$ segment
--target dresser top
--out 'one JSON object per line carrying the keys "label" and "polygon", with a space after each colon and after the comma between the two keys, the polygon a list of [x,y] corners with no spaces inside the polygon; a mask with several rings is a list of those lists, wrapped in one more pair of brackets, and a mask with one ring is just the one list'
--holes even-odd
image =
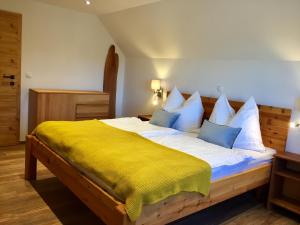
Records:
{"label": "dresser top", "polygon": [[99,91],[95,91],[81,90],[71,90],[55,89],[31,89],[29,90],[37,93],[41,93],[64,94],[107,94],[107,93]]}

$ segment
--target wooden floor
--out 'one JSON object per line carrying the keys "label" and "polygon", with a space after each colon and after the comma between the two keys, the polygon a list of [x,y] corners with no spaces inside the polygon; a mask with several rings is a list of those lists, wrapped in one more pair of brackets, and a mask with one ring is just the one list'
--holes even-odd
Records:
{"label": "wooden floor", "polygon": [[[23,180],[24,160],[24,145],[6,148],[0,148],[0,225],[7,225],[18,224],[23,225],[48,225],[52,224],[85,225],[104,224],[87,208],[42,165],[38,164],[38,180],[31,183]],[[257,203],[251,194],[246,194],[217,205],[201,212],[190,216],[172,224],[175,225],[213,225],[217,224],[230,225],[290,225],[299,224],[299,218],[295,215],[282,211],[270,212],[265,209],[262,204]]]}

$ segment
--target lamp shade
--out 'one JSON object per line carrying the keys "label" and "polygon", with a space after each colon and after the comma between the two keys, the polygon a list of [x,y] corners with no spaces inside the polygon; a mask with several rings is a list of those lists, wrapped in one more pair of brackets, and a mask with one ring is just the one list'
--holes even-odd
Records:
{"label": "lamp shade", "polygon": [[157,90],[161,88],[161,81],[159,80],[152,80],[151,83],[151,89],[153,90]]}

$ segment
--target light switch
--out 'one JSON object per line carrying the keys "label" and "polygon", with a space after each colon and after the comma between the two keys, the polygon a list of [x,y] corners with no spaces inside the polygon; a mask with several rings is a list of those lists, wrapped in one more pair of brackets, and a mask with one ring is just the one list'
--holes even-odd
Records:
{"label": "light switch", "polygon": [[32,78],[32,74],[27,72],[26,74],[25,72],[25,76],[27,79],[31,79]]}

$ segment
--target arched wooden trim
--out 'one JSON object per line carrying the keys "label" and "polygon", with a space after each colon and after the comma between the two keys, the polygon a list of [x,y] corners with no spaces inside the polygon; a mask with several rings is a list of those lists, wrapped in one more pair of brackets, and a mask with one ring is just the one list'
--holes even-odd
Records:
{"label": "arched wooden trim", "polygon": [[103,91],[108,93],[110,94],[109,113],[109,117],[111,118],[115,118],[116,97],[117,85],[117,79],[119,63],[119,57],[115,50],[115,46],[111,45],[108,51],[105,64],[104,72]]}

